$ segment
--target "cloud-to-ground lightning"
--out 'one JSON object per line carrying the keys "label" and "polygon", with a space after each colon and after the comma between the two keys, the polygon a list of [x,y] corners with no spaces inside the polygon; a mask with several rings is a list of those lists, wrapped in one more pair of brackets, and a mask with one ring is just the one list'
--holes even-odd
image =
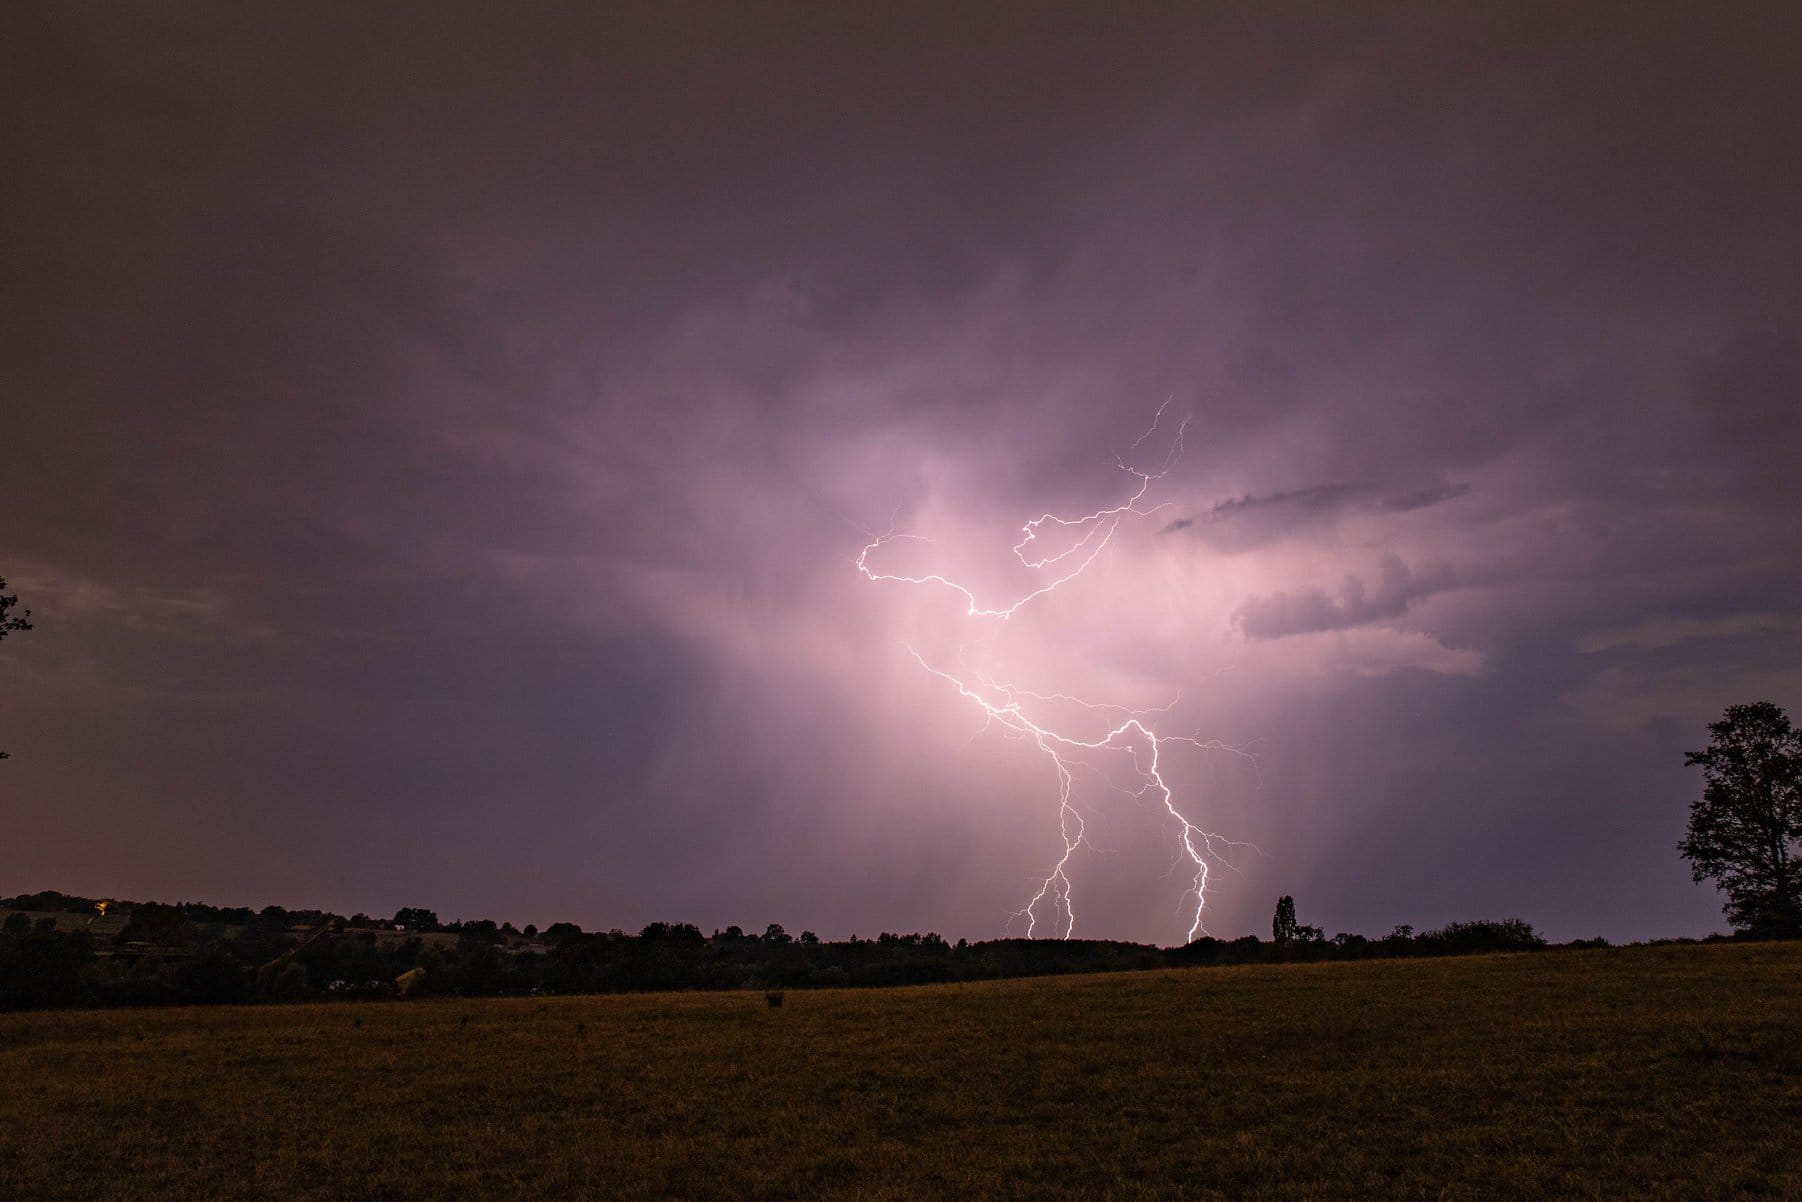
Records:
{"label": "cloud-to-ground lightning", "polygon": [[[1110,753],[1127,764],[1138,786],[1129,793],[1155,798],[1175,826],[1178,862],[1190,865],[1193,877],[1184,897],[1194,899],[1187,939],[1203,934],[1210,865],[1227,863],[1221,851],[1240,845],[1201,828],[1183,813],[1164,774],[1163,757],[1170,745],[1179,743],[1203,750],[1222,747],[1194,736],[1161,734],[1150,718],[1172,707],[1138,710],[1086,701],[1064,693],[1041,694],[999,682],[964,665],[960,652],[957,669],[935,666],[911,646],[906,649],[923,670],[948,683],[984,713],[984,727],[995,726],[1029,741],[1048,758],[1055,776],[1061,855],[1017,917],[1024,919],[1028,938],[1044,924],[1068,939],[1075,930],[1076,912],[1069,868],[1078,851],[1087,845],[1087,826],[1074,801],[1076,772],[1093,756]],[[1188,422],[1180,423],[1162,467],[1148,472],[1116,457],[1120,470],[1138,479],[1137,487],[1124,502],[1070,519],[1047,512],[1025,523],[1012,553],[1023,567],[1053,575],[1009,602],[984,605],[971,588],[941,574],[905,575],[876,570],[870,560],[886,545],[912,536],[889,532],[865,544],[855,562],[858,571],[869,581],[940,587],[962,597],[968,618],[1007,621],[1029,604],[1081,576],[1111,543],[1123,520],[1155,514],[1163,505],[1146,505],[1147,496],[1180,456]],[[1080,733],[1053,726],[1044,712],[1060,705],[1079,708],[1091,721]],[[1074,540],[1060,552],[1034,553],[1042,531],[1054,528],[1069,532]],[[1154,434],[1165,413],[1161,408],[1151,427],[1129,448],[1128,455]]]}

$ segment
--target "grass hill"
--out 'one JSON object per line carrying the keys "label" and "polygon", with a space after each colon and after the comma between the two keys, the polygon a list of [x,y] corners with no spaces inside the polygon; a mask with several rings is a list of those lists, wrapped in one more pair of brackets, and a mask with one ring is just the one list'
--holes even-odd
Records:
{"label": "grass hill", "polygon": [[1182,969],[888,989],[790,991],[780,1009],[747,992],[0,1014],[0,1197],[41,1199],[578,1197],[1675,1198],[1802,1197],[1802,944],[1736,944],[1547,951],[1539,954]]}

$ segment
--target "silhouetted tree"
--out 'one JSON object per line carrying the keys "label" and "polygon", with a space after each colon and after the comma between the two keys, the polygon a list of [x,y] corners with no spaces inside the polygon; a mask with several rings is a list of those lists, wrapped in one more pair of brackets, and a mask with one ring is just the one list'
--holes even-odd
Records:
{"label": "silhouetted tree", "polygon": [[31,894],[23,894],[10,898],[0,898],[0,907],[30,911],[80,913],[86,915],[96,911],[97,900],[65,894],[52,890]]}
{"label": "silhouetted tree", "polygon": [[555,946],[567,940],[581,936],[582,932],[580,927],[576,924],[568,922],[556,922],[547,927],[543,933],[543,941],[550,946]]}
{"label": "silhouetted tree", "polygon": [[1293,897],[1285,894],[1277,902],[1273,920],[1273,939],[1279,950],[1285,949],[1296,939],[1298,930]]}
{"label": "silhouetted tree", "polygon": [[[11,633],[30,630],[34,627],[24,619],[29,618],[31,611],[27,609],[17,616],[12,616],[7,612],[17,605],[18,599],[16,595],[4,595],[6,581],[0,577],[0,639]],[[8,753],[0,750],[0,759],[8,758]]]}
{"label": "silhouetted tree", "polygon": [[398,927],[411,931],[433,931],[439,927],[439,919],[434,911],[421,907],[403,907],[397,911],[392,921]]}
{"label": "silhouetted tree", "polygon": [[462,924],[459,934],[459,945],[465,947],[476,945],[496,945],[504,942],[504,936],[493,920],[484,919],[467,921]]}
{"label": "silhouetted tree", "polygon": [[1694,881],[1712,880],[1727,896],[1724,912],[1735,928],[1762,936],[1787,937],[1802,935],[1802,766],[1802,736],[1781,708],[1770,702],[1728,706],[1723,719],[1710,725],[1711,741],[1704,751],[1686,753],[1686,764],[1702,767],[1705,780],[1704,796],[1691,803],[1687,835],[1678,845],[1682,856],[1691,862]]}

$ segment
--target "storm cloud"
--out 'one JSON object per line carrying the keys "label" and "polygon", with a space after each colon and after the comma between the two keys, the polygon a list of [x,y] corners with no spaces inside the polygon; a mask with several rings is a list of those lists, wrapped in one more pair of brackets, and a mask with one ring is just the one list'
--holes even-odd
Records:
{"label": "storm cloud", "polygon": [[1386,496],[1375,502],[1377,509],[1393,512],[1404,513],[1455,500],[1469,493],[1470,485],[1463,483],[1450,483],[1427,487],[1397,495]]}
{"label": "storm cloud", "polygon": [[1470,492],[1469,484],[1439,484],[1397,493],[1371,485],[1340,483],[1319,485],[1256,496],[1248,495],[1217,502],[1199,518],[1187,517],[1170,520],[1159,533],[1169,534],[1189,529],[1218,550],[1229,552],[1246,552],[1335,520],[1344,515],[1364,511],[1404,513],[1458,499]]}
{"label": "storm cloud", "polygon": [[1422,571],[1412,570],[1395,555],[1385,555],[1373,586],[1367,586],[1361,577],[1347,577],[1335,597],[1316,587],[1250,598],[1234,613],[1234,621],[1249,639],[1273,639],[1298,634],[1343,629],[1403,616],[1411,603],[1456,586],[1453,574],[1448,565],[1435,564]]}
{"label": "storm cloud", "polygon": [[[1621,7],[546,5],[501,17],[487,4],[89,7],[17,2],[0,14],[0,241],[7,263],[0,570],[38,627],[0,647],[0,806],[13,885],[119,895],[627,926],[658,920],[984,936],[1003,931],[1056,844],[1055,779],[907,654],[979,664],[1025,689],[1164,711],[1215,749],[1172,758],[1185,806],[1250,849],[1218,877],[1207,921],[1219,935],[1264,929],[1279,894],[1331,931],[1519,914],[1560,937],[1704,933],[1720,918],[1673,853],[1695,787],[1681,754],[1730,702],[1802,703],[1793,614],[1802,608],[1795,345],[1802,306],[1802,128],[1796,23],[1761,5]],[[1183,451],[1084,578],[1003,623],[974,623],[943,589],[872,585],[853,568],[860,546],[894,529],[893,562],[1007,596],[1035,578],[1011,553],[1023,522],[1122,504],[1187,416]],[[1081,860],[1081,934],[1171,941],[1186,929],[1159,816],[1098,775],[1080,798],[1104,854]]]}

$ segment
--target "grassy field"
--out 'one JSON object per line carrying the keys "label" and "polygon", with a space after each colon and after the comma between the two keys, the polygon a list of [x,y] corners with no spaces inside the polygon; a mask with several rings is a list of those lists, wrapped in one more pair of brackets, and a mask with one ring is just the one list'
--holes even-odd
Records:
{"label": "grassy field", "polygon": [[277,1199],[914,1197],[1601,1198],[1802,1197],[1802,945],[1721,945],[1561,952],[1512,956],[1186,970],[867,991],[793,992],[774,1010],[760,994],[696,994],[0,1015],[0,1199]]}

